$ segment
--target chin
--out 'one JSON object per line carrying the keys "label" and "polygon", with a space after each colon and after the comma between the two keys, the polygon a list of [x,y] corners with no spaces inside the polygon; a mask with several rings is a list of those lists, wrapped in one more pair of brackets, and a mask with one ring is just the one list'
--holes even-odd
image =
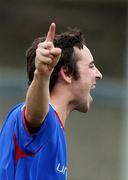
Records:
{"label": "chin", "polygon": [[79,112],[86,113],[90,110],[90,106],[92,101],[92,97],[91,99],[89,95],[89,98],[85,99],[79,99],[79,100],[75,102],[75,110],[78,110]]}
{"label": "chin", "polygon": [[90,107],[90,106],[82,109],[84,110],[80,112],[87,113],[89,111]]}
{"label": "chin", "polygon": [[87,113],[89,111],[90,107],[90,103],[88,104],[82,104],[79,106],[78,106],[76,110],[80,111],[78,112]]}

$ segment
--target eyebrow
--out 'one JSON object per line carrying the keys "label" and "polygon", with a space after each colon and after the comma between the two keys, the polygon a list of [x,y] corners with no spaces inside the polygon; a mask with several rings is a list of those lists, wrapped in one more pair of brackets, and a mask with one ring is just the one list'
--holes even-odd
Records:
{"label": "eyebrow", "polygon": [[94,64],[94,60],[93,59],[90,63],[90,64]]}

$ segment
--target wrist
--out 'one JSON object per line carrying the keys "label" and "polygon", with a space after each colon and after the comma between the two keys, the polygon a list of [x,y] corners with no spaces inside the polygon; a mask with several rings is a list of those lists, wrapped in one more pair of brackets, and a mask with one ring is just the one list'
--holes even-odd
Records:
{"label": "wrist", "polygon": [[43,73],[39,71],[36,69],[34,72],[34,78],[38,79],[39,80],[49,80],[50,78],[50,74]]}

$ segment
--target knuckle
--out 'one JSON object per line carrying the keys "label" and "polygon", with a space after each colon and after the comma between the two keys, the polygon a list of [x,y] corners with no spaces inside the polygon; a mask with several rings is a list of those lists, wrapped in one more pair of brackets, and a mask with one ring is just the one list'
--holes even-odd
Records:
{"label": "knuckle", "polygon": [[38,47],[36,50],[36,54],[39,54],[40,51]]}
{"label": "knuckle", "polygon": [[38,48],[40,48],[41,47],[41,43],[39,43],[37,47]]}

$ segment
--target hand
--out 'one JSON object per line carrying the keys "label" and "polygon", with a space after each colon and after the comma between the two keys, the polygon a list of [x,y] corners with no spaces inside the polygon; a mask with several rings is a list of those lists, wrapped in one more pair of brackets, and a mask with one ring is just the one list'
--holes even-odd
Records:
{"label": "hand", "polygon": [[50,28],[49,26],[49,30],[47,34],[46,39],[44,42],[39,43],[38,47],[36,51],[35,65],[36,69],[36,73],[38,73],[46,77],[49,77],[53,69],[57,63],[61,55],[61,49],[59,48],[55,48],[53,43],[55,35],[55,31],[56,27],[54,23],[51,23]]}

